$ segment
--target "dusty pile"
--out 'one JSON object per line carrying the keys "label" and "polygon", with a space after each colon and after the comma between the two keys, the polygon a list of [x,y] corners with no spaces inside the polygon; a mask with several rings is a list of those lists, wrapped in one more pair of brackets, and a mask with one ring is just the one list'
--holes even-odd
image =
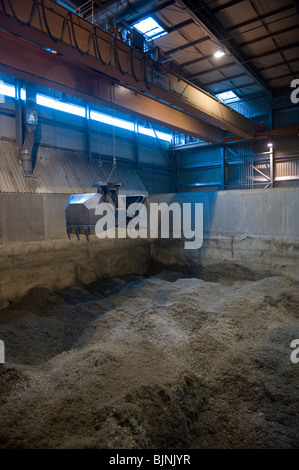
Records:
{"label": "dusty pile", "polygon": [[[299,336],[299,305],[298,284],[279,277],[258,278],[248,271],[235,277],[236,266],[226,265],[204,272],[203,278],[209,281],[165,272],[146,279],[131,278],[115,279],[109,284],[97,283],[81,288],[52,293],[44,289],[36,289],[19,302],[0,314],[0,338],[5,341],[7,364],[0,366],[0,447],[5,448],[83,448],[250,448],[299,448],[299,364],[292,364],[290,342]],[[218,282],[210,282],[212,275],[220,272],[226,275],[214,276]]]}

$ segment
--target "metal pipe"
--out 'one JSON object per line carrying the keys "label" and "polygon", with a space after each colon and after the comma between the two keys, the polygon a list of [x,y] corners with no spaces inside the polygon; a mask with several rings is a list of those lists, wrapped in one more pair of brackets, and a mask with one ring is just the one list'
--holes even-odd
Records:
{"label": "metal pipe", "polygon": [[26,176],[30,176],[33,171],[33,149],[35,142],[37,123],[36,97],[35,92],[29,85],[26,90],[26,102],[25,125],[25,137],[24,141],[20,155],[20,159],[23,170]]}
{"label": "metal pipe", "polygon": [[23,170],[26,176],[29,176],[33,171],[33,162],[32,153],[35,141],[35,130],[31,129],[31,127],[28,127],[28,131],[26,128],[26,133],[20,157]]}
{"label": "metal pipe", "polygon": [[16,85],[16,92],[15,113],[16,135],[16,140],[17,146],[19,151],[21,151],[23,140],[23,104],[21,98],[21,81],[17,78]]}

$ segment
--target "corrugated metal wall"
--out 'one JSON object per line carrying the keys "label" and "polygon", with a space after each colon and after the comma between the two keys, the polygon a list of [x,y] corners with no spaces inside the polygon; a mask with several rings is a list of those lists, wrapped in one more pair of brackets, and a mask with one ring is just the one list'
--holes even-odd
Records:
{"label": "corrugated metal wall", "polygon": [[[179,188],[183,191],[206,190],[212,187],[218,189],[224,188],[229,189],[265,187],[269,182],[262,174],[270,177],[270,168],[268,138],[258,140],[233,143],[222,146],[213,145],[191,144],[185,148],[174,149],[178,155],[179,167]],[[230,106],[261,125],[261,130],[278,129],[287,128],[299,124],[299,105],[294,105],[290,99],[290,94],[286,94],[273,98],[261,95],[245,100],[241,100],[231,104]],[[299,186],[299,135],[295,133],[291,135],[272,138],[274,153],[274,186]]]}
{"label": "corrugated metal wall", "polygon": [[[241,142],[223,146],[207,145],[197,142],[192,149],[192,138],[188,147],[176,153],[179,169],[175,171],[175,165],[171,163],[173,159],[167,142],[94,121],[89,121],[89,130],[87,130],[87,122],[84,118],[39,106],[39,122],[37,137],[40,145],[84,152],[88,158],[112,160],[114,153],[119,161],[130,162],[139,174],[149,193],[173,192],[177,190],[176,181],[178,176],[180,190],[218,189],[251,188],[266,185],[267,181],[260,172],[269,175],[269,164],[265,155],[268,150],[267,139]],[[299,112],[298,105],[291,104],[290,95],[286,94],[278,97],[258,96],[230,104],[237,111],[256,121],[264,129],[288,127],[299,123]],[[299,138],[297,134],[284,137],[273,138],[275,162],[274,175],[277,179],[276,186],[298,186]],[[16,141],[15,100],[8,98],[0,106],[0,137]],[[17,178],[22,178],[21,173]],[[133,118],[127,117],[133,122]]]}
{"label": "corrugated metal wall", "polygon": [[196,151],[190,150],[178,153],[179,157],[179,173],[180,189],[183,190],[187,188],[194,188],[199,186],[197,185],[205,185],[209,186],[221,184],[221,171],[222,173],[221,165],[222,151],[220,147],[205,147]]}
{"label": "corrugated metal wall", "polygon": [[[118,162],[130,163],[143,181],[149,193],[171,192],[175,190],[173,174],[174,170],[169,161],[169,146],[168,142],[144,135],[135,133],[124,129],[93,121],[89,121],[89,151],[87,151],[87,128],[85,118],[55,110],[38,106],[39,124],[37,130],[37,138],[40,147],[38,157],[39,159],[43,158],[45,147],[62,149],[65,160],[59,159],[63,181],[61,183],[58,168],[55,167],[55,177],[57,181],[57,191],[69,192],[76,187],[80,191],[89,186],[83,177],[89,174],[89,169],[77,168],[80,182],[77,186],[72,183],[67,191],[66,166],[70,168],[77,151],[84,153],[86,158],[81,161],[82,165],[88,165],[90,156],[97,162],[99,158],[112,162],[113,155],[116,155]],[[6,143],[1,144],[0,150],[1,154],[0,167],[2,168],[0,178],[0,191],[6,191],[9,186],[9,191],[30,192],[34,187],[34,179],[31,180],[32,189],[28,185],[21,171],[16,170],[11,172],[11,158],[17,159],[18,151],[15,144],[16,134],[15,99],[5,97],[5,101],[0,104],[0,138],[4,141],[11,140],[11,147]],[[35,172],[39,171],[39,178],[42,178],[42,160],[37,160],[39,167]],[[47,176],[49,184],[43,187],[54,188],[50,182],[51,168],[49,167]],[[54,163],[54,155],[58,153],[53,150],[52,155]],[[6,171],[4,167],[10,170]]]}
{"label": "corrugated metal wall", "polygon": [[[66,150],[40,145],[37,156],[33,175],[25,178],[19,160],[17,148],[15,142],[0,140],[0,193],[22,193],[45,194],[67,194],[87,192],[95,192],[96,188],[93,187],[93,183],[100,177],[100,169],[97,162],[90,163],[86,155],[81,152],[70,150]],[[131,163],[119,162],[118,167],[119,174],[123,184],[120,193],[138,193],[147,194],[146,188]],[[102,167],[105,175],[108,176],[112,167],[110,162],[104,161]]]}

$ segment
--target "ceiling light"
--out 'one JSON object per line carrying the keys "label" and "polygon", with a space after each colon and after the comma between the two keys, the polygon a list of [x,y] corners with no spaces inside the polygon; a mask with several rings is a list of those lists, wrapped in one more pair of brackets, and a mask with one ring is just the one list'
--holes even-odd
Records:
{"label": "ceiling light", "polygon": [[269,142],[268,145],[268,147],[273,147],[273,143],[271,142]]}
{"label": "ceiling light", "polygon": [[224,49],[220,48],[218,48],[214,53],[214,57],[216,58],[220,58],[224,56],[225,54],[226,56]]}

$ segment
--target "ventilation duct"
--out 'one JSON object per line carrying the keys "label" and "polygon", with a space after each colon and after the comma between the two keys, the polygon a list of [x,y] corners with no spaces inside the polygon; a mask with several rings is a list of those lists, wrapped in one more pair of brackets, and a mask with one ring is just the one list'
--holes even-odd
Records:
{"label": "ventilation duct", "polygon": [[35,142],[37,122],[36,97],[35,91],[34,93],[29,86],[26,90],[25,118],[25,137],[20,156],[21,165],[24,172],[26,176],[32,175],[33,169],[33,149]]}

